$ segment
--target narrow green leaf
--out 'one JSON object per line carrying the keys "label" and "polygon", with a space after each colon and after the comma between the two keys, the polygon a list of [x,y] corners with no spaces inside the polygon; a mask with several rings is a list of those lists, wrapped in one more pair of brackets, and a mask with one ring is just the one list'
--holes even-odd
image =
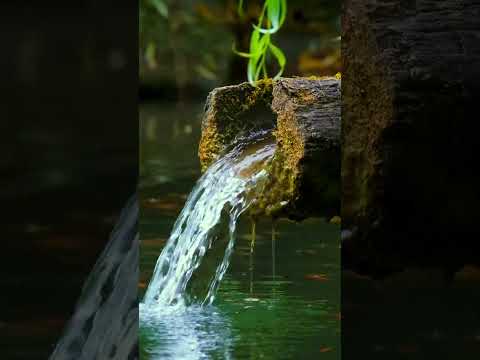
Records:
{"label": "narrow green leaf", "polygon": [[277,60],[281,68],[284,68],[286,64],[286,57],[281,49],[274,45],[275,44],[270,43],[269,46],[270,50]]}
{"label": "narrow green leaf", "polygon": [[268,29],[262,28],[257,25],[253,25],[254,28],[259,32],[263,34],[272,34],[276,33],[279,29],[279,27],[277,28],[270,28]]}
{"label": "narrow green leaf", "polygon": [[239,0],[238,5],[237,11],[240,17],[243,18],[245,16],[244,9],[244,0]]}
{"label": "narrow green leaf", "polygon": [[250,59],[249,63],[248,61],[247,76],[248,80],[250,84],[255,85],[255,75],[256,71],[255,66],[255,62],[252,60],[254,59]]}
{"label": "narrow green leaf", "polygon": [[284,23],[286,19],[287,15],[287,0],[281,0],[281,14],[280,18],[279,27],[281,27]]}
{"label": "narrow green leaf", "polygon": [[159,14],[165,18],[169,17],[168,16],[168,7],[166,3],[162,0],[150,0],[150,2],[155,9],[156,9]]}
{"label": "narrow green leaf", "polygon": [[250,52],[251,54],[256,53],[258,52],[259,48],[260,32],[255,30],[252,33],[250,41]]}
{"label": "narrow green leaf", "polygon": [[280,10],[280,4],[279,0],[268,0],[267,3],[268,4],[267,9],[267,15],[270,22],[271,22],[272,28],[277,29],[279,28]]}
{"label": "narrow green leaf", "polygon": [[280,69],[276,76],[275,75],[274,79],[278,79],[283,73],[286,65],[286,58],[282,50],[271,43],[269,47],[272,53],[276,59],[280,67]]}
{"label": "narrow green leaf", "polygon": [[263,55],[256,64],[255,67],[254,79],[254,83],[257,82],[260,76],[260,73],[263,67],[263,65],[265,57]]}
{"label": "narrow green leaf", "polygon": [[263,53],[267,50],[270,43],[270,35],[268,34],[266,34],[261,37],[261,38],[258,45],[259,47],[260,52]]}
{"label": "narrow green leaf", "polygon": [[242,57],[249,58],[253,57],[254,56],[250,53],[242,52],[237,50],[235,44],[233,44],[232,47],[232,51],[237,55]]}
{"label": "narrow green leaf", "polygon": [[145,57],[147,64],[150,68],[156,68],[157,64],[156,57],[156,44],[153,42],[149,42],[147,45],[145,52]]}
{"label": "narrow green leaf", "polygon": [[[287,0],[265,0],[259,19],[257,24],[252,24],[253,30],[250,38],[249,53],[237,51],[233,45],[233,52],[238,55],[249,59],[248,61],[247,74],[248,80],[254,87],[261,74],[266,78],[268,77],[267,64],[267,54],[269,51],[278,63],[280,70],[275,78],[280,77],[284,70],[286,65],[286,57],[281,49],[271,43],[271,35],[277,32],[286,20],[287,8]],[[238,7],[239,14],[243,13],[244,0],[239,0]]]}

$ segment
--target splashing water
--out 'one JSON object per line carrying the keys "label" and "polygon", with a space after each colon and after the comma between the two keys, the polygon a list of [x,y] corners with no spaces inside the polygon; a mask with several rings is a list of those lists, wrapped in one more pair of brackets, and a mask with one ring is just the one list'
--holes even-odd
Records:
{"label": "splashing water", "polygon": [[236,223],[240,216],[252,203],[267,178],[265,165],[272,157],[275,150],[275,146],[270,135],[262,134],[255,138],[240,142],[213,164],[209,168],[196,184],[176,222],[170,237],[157,262],[152,279],[144,297],[142,308],[158,305],[177,305],[184,304],[189,300],[186,290],[194,272],[198,269],[207,250],[211,249],[219,239],[216,231],[220,225],[224,216],[228,218],[228,244],[220,264],[216,269],[209,284],[207,293],[202,303],[209,304],[213,302],[216,291],[229,265],[229,260],[234,248]]}

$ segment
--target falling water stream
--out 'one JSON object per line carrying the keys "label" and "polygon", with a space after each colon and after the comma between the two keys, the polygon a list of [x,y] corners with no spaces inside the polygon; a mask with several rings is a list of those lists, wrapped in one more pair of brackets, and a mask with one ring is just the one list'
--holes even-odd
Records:
{"label": "falling water stream", "polygon": [[[194,273],[200,266],[203,258],[207,251],[222,244],[222,235],[229,239],[222,259],[211,276],[206,294],[200,301],[204,304],[211,304],[215,297],[215,293],[229,265],[229,260],[234,248],[236,224],[240,216],[252,203],[267,177],[265,165],[271,158],[275,150],[275,145],[268,134],[263,134],[247,141],[240,141],[223,156],[211,165],[195,186],[176,222],[170,237],[157,262],[152,279],[144,296],[143,308],[169,305],[181,306],[197,298],[186,293],[187,287]],[[221,230],[223,221],[228,221],[228,228],[224,235]]]}

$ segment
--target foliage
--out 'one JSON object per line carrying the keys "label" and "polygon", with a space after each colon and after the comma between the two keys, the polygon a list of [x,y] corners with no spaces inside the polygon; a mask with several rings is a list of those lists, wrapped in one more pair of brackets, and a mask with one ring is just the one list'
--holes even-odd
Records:
{"label": "foliage", "polygon": [[[306,0],[288,1],[288,15],[286,8],[277,0],[277,7],[265,5],[265,0],[139,0],[139,74],[142,85],[150,88],[169,87],[180,92],[189,93],[190,89],[206,91],[214,87],[237,82],[243,78],[247,81],[247,63],[251,62],[250,69],[250,77],[255,81],[264,77],[263,68],[268,69],[268,75],[274,78],[278,70],[283,70],[282,76],[322,76],[334,74],[340,70],[340,41],[333,41],[340,33],[340,0],[323,0],[320,7],[316,1]],[[244,59],[232,51],[233,42],[237,50],[258,55]],[[260,52],[250,50],[250,41],[253,49],[263,47],[265,58]],[[285,53],[288,63],[284,70],[285,56],[275,49],[279,47]],[[258,22],[263,9],[262,23]],[[279,67],[277,58],[284,62]],[[254,27],[263,27],[263,33]],[[282,25],[282,18],[289,16]]]}
{"label": "foliage", "polygon": [[168,6],[165,2],[164,0],[150,0],[149,3],[156,9],[159,14],[165,18],[169,17],[168,16]]}
{"label": "foliage", "polygon": [[[223,25],[225,10],[225,0],[139,0],[139,74],[142,84],[151,87],[172,87],[176,90],[185,89],[193,84],[198,87],[207,88],[223,85],[222,80],[228,76],[230,57],[224,56],[230,52],[233,39],[233,33],[224,30],[227,26]],[[229,9],[233,14],[236,10],[236,0],[232,0],[232,5]],[[215,14],[214,19],[221,19],[217,22],[213,21],[205,15]]]}
{"label": "foliage", "polygon": [[[254,87],[262,74],[264,78],[268,78],[267,66],[266,64],[268,54],[272,55],[278,63],[280,69],[274,78],[280,77],[285,69],[286,62],[286,58],[282,50],[273,43],[271,38],[273,34],[279,31],[285,21],[287,12],[287,0],[265,0],[257,25],[253,24],[253,29],[250,40],[250,48],[248,53],[238,51],[234,49],[234,52],[240,56],[249,58],[247,72],[248,80]],[[243,0],[239,0],[238,12],[240,16],[243,16]]]}

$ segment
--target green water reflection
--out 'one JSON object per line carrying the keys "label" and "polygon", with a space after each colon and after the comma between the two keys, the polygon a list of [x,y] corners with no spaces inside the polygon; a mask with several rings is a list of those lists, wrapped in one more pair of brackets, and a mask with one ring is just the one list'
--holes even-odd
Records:
{"label": "green water reflection", "polygon": [[[319,219],[310,219],[300,224],[282,220],[275,224],[275,240],[272,245],[272,224],[268,219],[258,222],[254,255],[250,254],[251,225],[248,219],[243,219],[240,224],[235,249],[227,275],[221,285],[213,306],[202,308],[192,307],[181,313],[157,315],[144,313],[140,326],[141,359],[340,359],[340,270],[339,227]],[[140,285],[141,297],[147,285],[158,257],[188,194],[200,174],[196,152],[199,139],[201,104],[188,105],[180,109],[163,105],[146,105],[141,108],[142,167],[140,231],[142,239],[140,265],[141,274]]]}

